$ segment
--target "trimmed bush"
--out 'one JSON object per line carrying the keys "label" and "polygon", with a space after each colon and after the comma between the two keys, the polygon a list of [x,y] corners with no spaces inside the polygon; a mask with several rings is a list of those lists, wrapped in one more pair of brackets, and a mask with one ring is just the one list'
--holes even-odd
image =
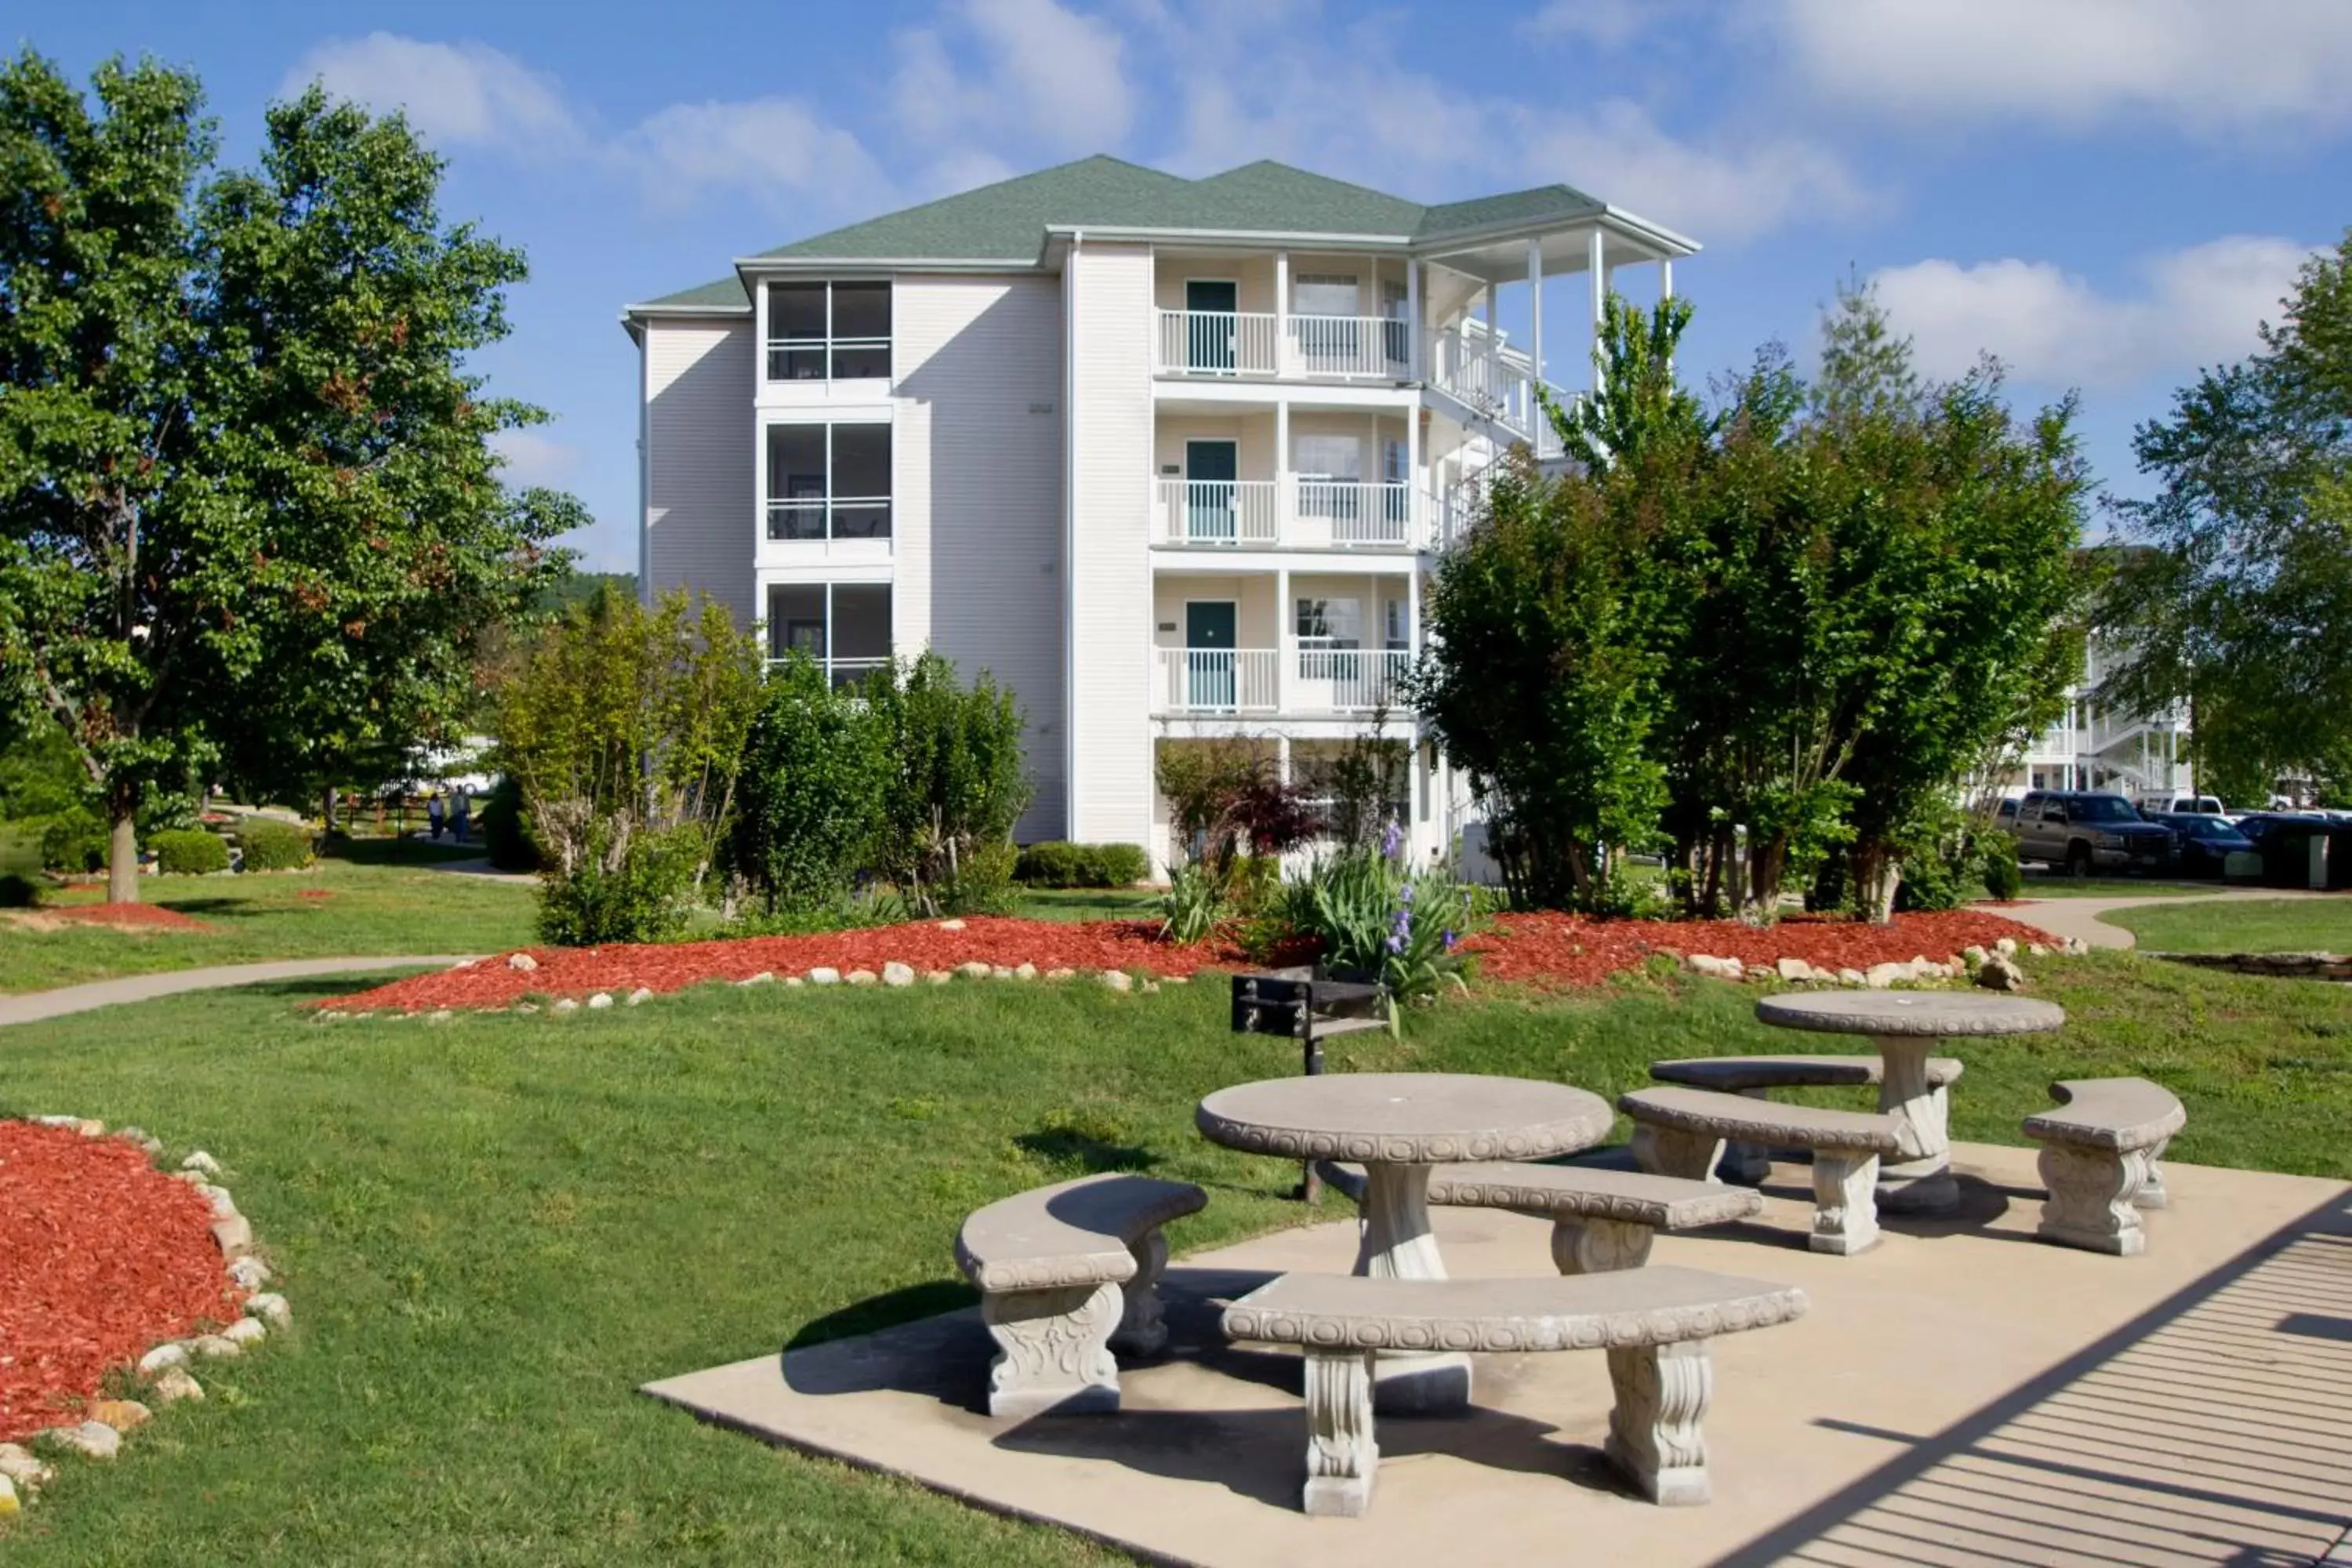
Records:
{"label": "trimmed bush", "polygon": [[501,776],[486,797],[476,817],[488,858],[498,870],[517,872],[539,869],[540,860],[531,839],[519,784],[509,776]]}
{"label": "trimmed bush", "polygon": [[171,829],[152,834],[148,843],[157,855],[158,870],[164,874],[191,875],[226,871],[229,866],[229,852],[225,839],[203,829]]}
{"label": "trimmed bush", "polygon": [[247,872],[297,869],[309,866],[313,859],[313,841],[306,830],[275,818],[248,816],[238,824],[238,837],[243,854],[241,869]]}
{"label": "trimmed bush", "polygon": [[557,946],[590,946],[611,942],[656,942],[676,939],[687,925],[694,873],[705,848],[699,830],[688,826],[667,830],[637,830],[621,841],[608,818],[592,824],[583,857],[569,877],[551,868],[542,874],[538,927],[542,940]]}
{"label": "trimmed bush", "polygon": [[1982,881],[1989,894],[1995,900],[2012,900],[2021,898],[2024,890],[2023,877],[2019,864],[2015,840],[2000,829],[1988,829],[1979,836],[1977,843],[1982,867]]}
{"label": "trimmed bush", "polygon": [[107,826],[89,813],[77,812],[57,816],[41,831],[42,864],[46,869],[68,874],[92,873],[105,869],[110,844]]}
{"label": "trimmed bush", "polygon": [[1084,844],[1050,840],[1024,847],[1013,868],[1013,880],[1036,888],[1117,888],[1140,881],[1149,875],[1149,858],[1142,847],[1130,844]]}

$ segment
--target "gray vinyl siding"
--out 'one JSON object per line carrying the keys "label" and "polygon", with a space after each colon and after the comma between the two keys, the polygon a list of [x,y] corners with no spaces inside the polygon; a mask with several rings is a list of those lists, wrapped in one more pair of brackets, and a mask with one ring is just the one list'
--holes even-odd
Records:
{"label": "gray vinyl siding", "polygon": [[1069,340],[1069,505],[1065,520],[1068,564],[1066,603],[1071,658],[1070,837],[1082,840],[1152,844],[1153,742],[1149,721],[1152,588],[1148,534],[1155,416],[1150,377],[1155,262],[1148,247],[1084,243],[1072,250],[1066,266],[1065,296]]}
{"label": "gray vinyl siding", "polygon": [[1026,749],[1035,796],[1015,832],[1024,842],[1066,835],[1061,575],[1062,320],[1055,279],[900,275],[894,293],[894,630],[898,651],[909,654],[927,643],[969,677],[983,669],[1014,691],[1027,722]]}
{"label": "gray vinyl siding", "polygon": [[645,572],[649,593],[681,587],[708,594],[728,606],[740,626],[756,620],[754,569],[755,532],[752,325],[747,321],[677,321],[656,319],[644,325],[646,407],[644,416]]}

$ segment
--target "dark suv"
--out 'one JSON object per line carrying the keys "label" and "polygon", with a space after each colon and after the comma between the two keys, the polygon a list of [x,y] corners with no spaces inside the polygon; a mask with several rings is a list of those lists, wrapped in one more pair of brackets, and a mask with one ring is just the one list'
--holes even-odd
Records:
{"label": "dark suv", "polygon": [[2020,860],[2039,860],[2084,877],[2095,868],[2162,870],[2172,850],[2172,835],[2167,827],[2145,820],[2125,797],[2111,794],[2076,791],[2037,791],[2028,793],[2020,803],[2013,826]]}

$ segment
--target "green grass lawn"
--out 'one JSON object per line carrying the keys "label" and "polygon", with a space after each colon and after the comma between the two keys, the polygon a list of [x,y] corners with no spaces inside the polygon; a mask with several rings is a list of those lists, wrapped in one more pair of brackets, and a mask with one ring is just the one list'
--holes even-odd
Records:
{"label": "green grass lawn", "polygon": [[[632,1392],[642,1382],[942,1310],[969,1299],[950,1258],[961,1216],[992,1197],[1097,1167],[1142,1168],[1208,1186],[1209,1210],[1171,1228],[1180,1253],[1307,1217],[1284,1199],[1294,1169],[1208,1146],[1191,1127],[1196,1097],[1220,1085],[1297,1069],[1288,1045],[1225,1032],[1223,988],[1204,983],[1147,995],[988,983],[885,994],[713,987],[612,1013],[310,1025],[293,1004],[341,988],[327,982],[192,996],[0,1032],[0,1111],[91,1114],[213,1152],[283,1274],[297,1329],[254,1357],[202,1369],[211,1398],[163,1412],[112,1466],[75,1465],[0,1541],[12,1566],[207,1561],[272,1564],[1025,1563],[1101,1560],[1084,1543],[705,1426]],[[2101,955],[2028,963],[2038,990],[2071,1010],[2063,1037],[1969,1044],[1954,1134],[2010,1142],[2053,1078],[2139,1072],[2174,1086],[2191,1112],[2174,1157],[2352,1177],[2352,992]],[[1635,982],[1567,1000],[1491,990],[1413,1017],[1403,1043],[1361,1035],[1338,1044],[1333,1069],[1445,1068],[1565,1079],[1607,1095],[1639,1082],[1655,1057],[1790,1047],[1750,1019],[1753,990],[1702,981],[1664,989]]]}
{"label": "green grass lawn", "polygon": [[[383,857],[382,863],[360,864],[336,858],[307,872],[193,877],[151,876],[141,879],[142,900],[179,910],[206,924],[204,931],[139,931],[64,924],[47,928],[0,913],[0,993],[37,990],[111,976],[272,959],[432,952],[480,952],[532,942],[535,906],[530,886],[424,869],[431,846],[362,851]],[[103,887],[52,892],[48,901],[63,905],[99,901]]]}
{"label": "green grass lawn", "polygon": [[2027,872],[2021,896],[2028,899],[2071,898],[2170,898],[2209,895],[2221,890],[2218,882],[2179,881],[2135,878],[2071,878],[2061,873],[2045,875]]}
{"label": "green grass lawn", "polygon": [[1157,894],[1130,889],[1040,889],[1022,888],[1015,889],[1020,902],[1014,912],[1025,918],[1074,921],[1121,919],[1158,921]]}
{"label": "green grass lawn", "polygon": [[2322,951],[2337,953],[2352,952],[2352,895],[2327,899],[2235,900],[2195,909],[2153,908],[2110,911],[2100,918],[2132,931],[2142,947],[2159,952],[2244,952]]}

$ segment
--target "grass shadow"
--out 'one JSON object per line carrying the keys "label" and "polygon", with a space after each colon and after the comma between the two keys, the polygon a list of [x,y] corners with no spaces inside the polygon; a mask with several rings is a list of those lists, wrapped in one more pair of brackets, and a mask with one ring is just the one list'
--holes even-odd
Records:
{"label": "grass shadow", "polygon": [[1160,1163],[1160,1156],[1141,1146],[1107,1138],[1080,1126],[1050,1126],[1014,1137],[1014,1144],[1052,1169],[1081,1174],[1144,1171]]}

